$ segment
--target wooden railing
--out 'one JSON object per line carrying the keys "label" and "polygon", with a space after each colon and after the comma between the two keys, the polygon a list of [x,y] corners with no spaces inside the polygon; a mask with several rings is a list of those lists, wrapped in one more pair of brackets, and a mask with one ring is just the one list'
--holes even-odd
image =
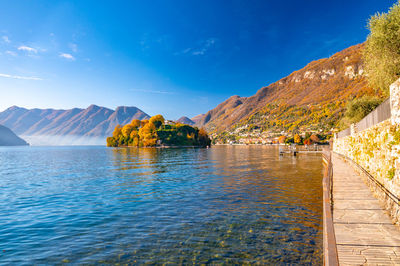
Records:
{"label": "wooden railing", "polygon": [[[383,102],[375,109],[366,116],[364,118],[354,125],[356,132],[359,132],[369,128],[377,124],[390,118],[391,118],[391,112],[390,97]],[[338,133],[338,138],[346,137],[347,136],[351,135],[351,131],[350,128],[348,128]]]}
{"label": "wooden railing", "polygon": [[333,170],[330,151],[324,151],[323,154],[324,167],[324,172],[322,184],[323,186],[323,241],[324,261],[324,265],[329,266],[338,265],[338,259],[335,234],[333,222],[332,211],[332,194],[333,184],[332,180],[333,176]]}

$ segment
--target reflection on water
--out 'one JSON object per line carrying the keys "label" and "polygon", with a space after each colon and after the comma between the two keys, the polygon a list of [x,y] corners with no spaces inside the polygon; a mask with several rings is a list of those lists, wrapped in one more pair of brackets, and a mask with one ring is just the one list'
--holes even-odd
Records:
{"label": "reflection on water", "polygon": [[0,224],[0,262],[9,263],[156,263],[252,263],[271,264],[288,263],[321,264],[322,237],[321,232],[321,192],[322,163],[319,155],[279,156],[277,148],[262,146],[217,146],[210,149],[156,149],[85,147],[42,147],[0,148],[0,157]]}

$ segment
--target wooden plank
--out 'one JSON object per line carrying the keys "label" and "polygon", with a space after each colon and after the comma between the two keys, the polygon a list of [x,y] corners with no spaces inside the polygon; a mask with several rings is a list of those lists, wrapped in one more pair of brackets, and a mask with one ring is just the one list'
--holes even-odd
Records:
{"label": "wooden plank", "polygon": [[339,264],[348,265],[372,264],[389,265],[398,264],[400,260],[400,231],[391,221],[389,216],[361,178],[351,166],[347,164],[337,155],[332,155],[333,167],[333,198],[334,202],[333,215],[333,223],[337,248]]}

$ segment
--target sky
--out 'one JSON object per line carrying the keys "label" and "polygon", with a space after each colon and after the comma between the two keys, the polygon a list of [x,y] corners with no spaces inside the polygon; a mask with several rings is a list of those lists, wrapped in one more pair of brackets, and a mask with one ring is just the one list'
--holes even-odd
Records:
{"label": "sky", "polygon": [[118,1],[33,1],[29,0],[11,1],[4,0],[0,9],[0,111],[14,105],[29,108],[47,108],[66,109],[76,107],[84,108],[94,104],[114,109],[118,106],[136,106],[150,115],[162,114],[168,119],[177,119],[184,115],[190,117],[206,112],[233,95],[251,96],[259,89],[272,83],[307,65],[310,61],[328,57],[352,45],[364,42],[368,34],[367,23],[369,17],[377,12],[386,12],[397,1],[391,0],[345,0],[328,1],[314,0],[293,1],[259,0],[233,0],[229,1],[215,0],[190,1],[186,0]]}

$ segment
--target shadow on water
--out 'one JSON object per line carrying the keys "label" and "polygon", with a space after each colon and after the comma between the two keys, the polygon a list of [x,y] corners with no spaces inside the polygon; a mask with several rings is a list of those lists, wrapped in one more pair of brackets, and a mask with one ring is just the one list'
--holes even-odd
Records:
{"label": "shadow on water", "polygon": [[[81,147],[46,150],[42,148],[0,150],[0,186],[7,196],[0,197],[0,206],[7,211],[0,215],[0,248],[5,251],[0,256],[0,260],[5,262],[54,263],[68,262],[73,263],[202,263],[321,264],[322,236],[321,232],[322,200],[321,180],[322,176],[322,163],[320,155],[280,156],[276,147],[254,146],[216,146],[210,149],[172,149]],[[31,170],[24,172],[15,162],[10,169],[2,163],[10,163],[8,158],[18,159],[21,165]],[[35,188],[35,192],[27,195],[22,192],[10,193],[18,187]],[[7,182],[16,178],[17,182]]]}

